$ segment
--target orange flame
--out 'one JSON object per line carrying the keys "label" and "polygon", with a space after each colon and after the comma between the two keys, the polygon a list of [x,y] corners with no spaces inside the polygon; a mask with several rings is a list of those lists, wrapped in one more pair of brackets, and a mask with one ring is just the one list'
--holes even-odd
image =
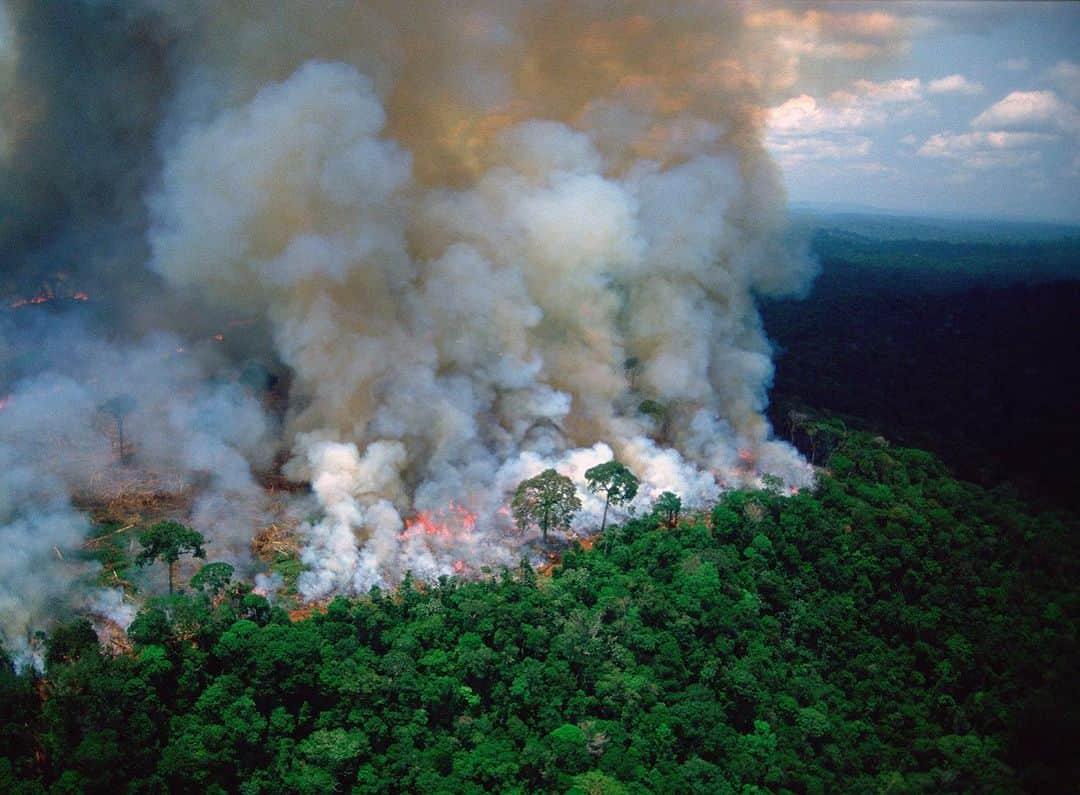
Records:
{"label": "orange flame", "polygon": [[48,302],[54,297],[50,294],[41,293],[28,299],[18,299],[9,305],[14,309],[30,305],[36,305]]}
{"label": "orange flame", "polygon": [[426,537],[449,541],[460,540],[472,534],[477,521],[477,515],[468,509],[452,501],[447,508],[437,511],[420,511],[413,517],[405,521],[405,528],[400,536],[405,539],[416,537]]}
{"label": "orange flame", "polygon": [[[34,296],[27,298],[20,298],[16,299],[9,304],[10,309],[16,309],[32,305],[40,305],[54,300],[58,298],[57,293],[49,286],[45,286]],[[76,301],[89,301],[89,295],[86,291],[79,290],[70,294],[70,299]],[[63,298],[64,294],[58,297]]]}

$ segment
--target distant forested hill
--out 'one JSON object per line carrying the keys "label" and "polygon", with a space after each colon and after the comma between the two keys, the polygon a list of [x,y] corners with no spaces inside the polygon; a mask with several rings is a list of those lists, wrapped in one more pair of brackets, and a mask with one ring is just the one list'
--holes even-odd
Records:
{"label": "distant forested hill", "polygon": [[812,248],[823,262],[871,271],[877,275],[881,285],[897,291],[920,293],[936,293],[961,289],[977,284],[984,287],[1003,286],[1080,278],[1080,234],[1052,241],[947,241],[918,239],[876,239],[838,229],[823,229],[813,235]]}
{"label": "distant forested hill", "polygon": [[1080,303],[1080,238],[1008,243],[874,240],[831,228],[816,234],[814,246],[823,270],[807,300],[767,302],[763,308],[765,326],[778,351],[770,417],[782,432],[790,412],[808,406],[847,414],[894,438],[939,452],[963,476],[989,484],[1011,479],[1032,497],[1080,507],[1080,491],[1075,486],[1076,452],[1080,445],[1080,369],[1076,365]]}
{"label": "distant forested hill", "polygon": [[39,676],[0,660],[0,790],[7,792],[480,793],[568,792],[587,793],[1067,792],[1080,774],[1073,744],[1080,728],[1076,698],[1077,528],[1069,517],[1035,513],[1006,491],[990,491],[954,480],[932,455],[847,430],[835,419],[821,418],[819,454],[828,466],[815,490],[788,497],[769,490],[731,492],[710,511],[668,527],[660,515],[643,516],[611,530],[592,550],[569,552],[550,579],[525,566],[474,583],[450,578],[429,589],[406,582],[398,593],[333,601],[325,612],[294,623],[243,584],[213,581],[203,591],[150,601],[129,630],[135,650],[117,657],[103,656],[88,624],[76,622],[54,631],[47,643],[47,669]]}

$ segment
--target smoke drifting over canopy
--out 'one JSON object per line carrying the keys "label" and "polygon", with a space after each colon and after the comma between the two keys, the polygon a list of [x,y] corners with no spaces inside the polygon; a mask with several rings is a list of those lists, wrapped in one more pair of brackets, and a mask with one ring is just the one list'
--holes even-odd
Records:
{"label": "smoke drifting over canopy", "polygon": [[[763,413],[772,367],[753,296],[803,289],[813,272],[809,262],[783,245],[783,190],[762,145],[761,95],[786,68],[756,42],[739,6],[716,3],[482,2],[414,5],[386,2],[285,4],[258,15],[249,3],[150,2],[76,4],[62,21],[34,3],[8,3],[0,31],[0,87],[4,109],[0,186],[13,211],[0,229],[7,272],[19,278],[60,255],[74,278],[137,287],[141,306],[108,326],[142,333],[155,317],[182,336],[206,315],[257,317],[267,330],[265,346],[184,365],[183,383],[205,382],[207,409],[171,426],[176,448],[188,450],[187,433],[216,455],[175,454],[156,463],[209,476],[208,495],[251,490],[250,477],[224,478],[217,469],[267,463],[266,434],[277,424],[249,419],[250,399],[222,386],[243,355],[278,360],[292,375],[278,447],[292,451],[285,473],[312,484],[318,515],[304,526],[302,593],[310,599],[395,583],[408,569],[425,578],[519,558],[522,538],[506,531],[498,512],[517,482],[551,465],[575,477],[614,454],[642,478],[641,505],[670,489],[691,506],[771,472],[795,487],[809,483],[811,471],[790,446],[770,439]],[[80,534],[61,483],[48,504],[14,490],[0,507],[4,538],[27,538],[26,524],[71,521],[69,539]],[[3,457],[26,458],[25,417],[0,411]],[[139,401],[149,408],[132,443],[143,458],[158,449],[150,429],[166,395]],[[449,535],[410,532],[407,523],[418,510],[458,524]],[[174,384],[176,362],[161,356],[134,383]],[[96,341],[81,376],[88,380],[117,344]],[[105,69],[70,68],[71,58],[90,58]],[[25,594],[5,579],[5,598],[18,604]],[[41,540],[27,554],[46,554],[56,542]],[[236,435],[237,412],[253,437]],[[82,39],[95,42],[88,54],[72,47]],[[163,311],[182,298],[188,312]]]}

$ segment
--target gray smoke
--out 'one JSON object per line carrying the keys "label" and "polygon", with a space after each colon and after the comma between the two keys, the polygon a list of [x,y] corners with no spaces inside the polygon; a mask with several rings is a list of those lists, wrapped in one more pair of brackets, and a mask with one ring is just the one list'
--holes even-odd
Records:
{"label": "gray smoke", "polygon": [[[98,568],[79,554],[90,530],[90,521],[76,506],[88,501],[98,504],[137,493],[197,491],[188,520],[212,542],[215,557],[246,565],[253,524],[258,522],[265,497],[250,471],[270,464],[276,434],[255,398],[236,380],[226,380],[220,367],[214,380],[196,353],[183,351],[178,339],[162,333],[128,345],[107,343],[62,322],[44,338],[27,339],[8,326],[0,325],[15,348],[30,348],[49,363],[43,371],[18,381],[4,396],[0,415],[0,534],[6,549],[0,560],[0,628],[6,646],[27,653],[29,637],[44,618],[84,608],[126,624],[129,615],[112,596],[93,586]],[[124,420],[126,462],[122,461],[115,416],[106,407],[117,395],[130,395],[133,407]]]}
{"label": "gray smoke", "polygon": [[[162,387],[139,403],[153,408],[137,424],[140,465],[203,475],[196,520],[242,538],[260,498],[249,468],[266,464],[278,444],[293,452],[284,472],[311,485],[320,515],[304,525],[302,592],[308,599],[395,583],[408,569],[425,579],[515,560],[527,540],[509,532],[504,507],[517,482],[551,465],[576,479],[586,503],[577,530],[587,533],[600,506],[584,492],[584,470],[615,455],[643,478],[637,508],[669,489],[693,507],[771,472],[795,488],[809,483],[813,473],[790,446],[772,439],[763,413],[773,366],[754,296],[801,290],[812,276],[813,265],[783,244],[784,198],[776,170],[762,148],[762,92],[786,68],[746,28],[742,6],[688,2],[463,2],[449,7],[381,2],[279,5],[263,12],[244,2],[77,3],[72,25],[109,21],[93,54],[109,64],[109,89],[91,72],[68,78],[78,112],[103,120],[76,159],[53,137],[30,143],[39,127],[54,133],[71,109],[52,94],[39,115],[21,110],[35,92],[44,93],[73,51],[34,4],[7,4],[9,33],[0,32],[4,108],[20,110],[4,128],[4,184],[26,214],[35,194],[54,198],[3,233],[24,242],[47,221],[58,228],[50,246],[88,234],[92,253],[122,248],[116,270],[148,251],[138,283],[168,286],[152,303],[196,294],[214,317],[254,317],[268,332],[246,352],[287,367],[292,385],[280,435],[241,387],[219,383],[229,360],[178,361],[163,354],[181,342],[145,342],[139,373]],[[86,353],[96,374],[132,352],[113,343]],[[192,313],[167,312],[166,326],[184,332]],[[56,489],[61,506],[79,479],[65,474]],[[106,395],[75,379],[89,407]],[[89,419],[65,406],[74,433]],[[130,328],[145,329],[153,312],[143,308]],[[32,146],[41,147],[40,166],[25,165]],[[85,201],[98,183],[109,201]],[[81,155],[100,148],[101,159],[87,165]]]}

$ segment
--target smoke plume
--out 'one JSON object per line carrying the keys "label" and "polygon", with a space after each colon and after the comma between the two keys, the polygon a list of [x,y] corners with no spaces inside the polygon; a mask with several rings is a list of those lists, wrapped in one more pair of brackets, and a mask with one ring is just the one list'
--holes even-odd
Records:
{"label": "smoke plume", "polygon": [[[809,483],[812,471],[790,446],[772,439],[763,413],[773,365],[754,296],[801,290],[813,275],[812,263],[783,243],[784,197],[778,174],[762,147],[763,95],[790,68],[750,34],[742,5],[696,2],[501,2],[281,4],[261,13],[247,2],[76,3],[79,19],[110,22],[94,54],[111,66],[106,76],[78,70],[63,83],[77,103],[47,92],[73,52],[35,4],[9,3],[0,34],[0,80],[5,108],[3,183],[24,214],[0,231],[20,244],[18,266],[35,261],[84,237],[98,273],[103,257],[142,286],[143,304],[196,298],[201,312],[167,312],[161,324],[183,335],[199,322],[192,316],[253,317],[266,333],[241,352],[288,371],[290,388],[281,426],[261,415],[253,391],[234,383],[241,354],[177,363],[166,354],[184,341],[148,342],[146,308],[126,327],[144,336],[135,349],[104,342],[86,353],[87,373],[103,385],[127,377],[104,375],[124,357],[150,385],[136,443],[147,467],[205,474],[204,516],[220,517],[233,491],[259,502],[250,467],[265,467],[277,446],[291,452],[284,473],[311,486],[318,510],[303,526],[301,593],[310,599],[395,584],[408,570],[425,579],[516,561],[528,541],[511,530],[503,508],[518,481],[551,466],[575,479],[586,502],[576,530],[588,533],[602,505],[584,492],[584,470],[615,456],[643,480],[636,508],[670,489],[692,507],[771,472],[794,488]],[[40,494],[19,495],[3,534],[23,539],[23,521],[62,526],[65,543],[84,533],[69,504],[80,470]],[[56,131],[72,107],[93,118],[92,166],[37,130]],[[106,390],[75,380],[62,412],[76,434]],[[33,424],[5,409],[0,426],[17,435]],[[30,231],[54,229],[41,245]],[[38,166],[23,159],[39,148]]]}
{"label": "smoke plume", "polygon": [[[76,608],[93,608],[96,615],[125,617],[124,611],[103,612],[110,603],[108,593],[85,588],[102,572],[79,551],[92,526],[79,507],[84,504],[122,500],[143,493],[196,491],[188,520],[213,543],[215,556],[246,566],[251,532],[265,498],[251,473],[252,466],[266,467],[273,452],[275,434],[260,405],[223,363],[216,363],[216,378],[210,378],[209,362],[182,348],[176,338],[160,333],[127,346],[100,340],[74,322],[50,318],[46,325],[15,326],[10,315],[0,321],[5,343],[31,357],[44,371],[21,379],[3,399],[0,415],[0,535],[6,547],[0,558],[0,613],[5,642],[23,651],[42,616],[62,614]],[[119,395],[129,401],[129,412],[111,408]],[[118,413],[122,413],[124,449],[119,449]],[[222,503],[229,509],[210,511]]]}

